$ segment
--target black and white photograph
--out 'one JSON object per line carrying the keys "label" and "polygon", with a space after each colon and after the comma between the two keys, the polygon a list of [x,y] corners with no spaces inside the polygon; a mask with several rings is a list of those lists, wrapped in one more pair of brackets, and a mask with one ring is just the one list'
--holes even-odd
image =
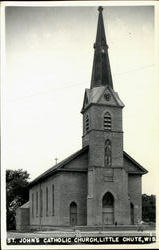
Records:
{"label": "black and white photograph", "polygon": [[152,1],[139,2],[97,1],[49,1],[35,2],[5,2],[2,6],[2,31],[4,36],[2,40],[2,157],[2,179],[1,183],[2,197],[1,229],[2,235],[2,249],[32,249],[36,248],[55,249],[96,248],[109,249],[114,247],[120,249],[126,247],[133,248],[156,249],[158,245],[156,237],[157,211],[156,197],[159,189],[158,180],[159,152],[159,84],[157,76],[156,20],[159,6]]}

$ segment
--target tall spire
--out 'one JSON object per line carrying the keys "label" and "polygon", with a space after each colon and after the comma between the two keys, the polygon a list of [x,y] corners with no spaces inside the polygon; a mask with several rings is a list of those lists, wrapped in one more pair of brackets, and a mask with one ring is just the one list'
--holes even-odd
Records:
{"label": "tall spire", "polygon": [[102,12],[103,10],[104,9],[100,6],[98,9],[99,13],[98,20],[97,33],[96,37],[96,41],[94,45],[94,49],[95,49],[94,53],[94,57],[92,75],[91,84],[91,88],[102,86],[109,86],[112,88],[113,88],[113,84],[112,79],[110,66],[108,52],[108,46],[106,40],[104,25]]}

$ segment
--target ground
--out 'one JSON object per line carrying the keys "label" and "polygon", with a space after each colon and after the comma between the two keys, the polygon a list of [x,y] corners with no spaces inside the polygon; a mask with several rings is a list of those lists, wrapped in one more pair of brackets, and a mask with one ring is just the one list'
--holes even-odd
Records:
{"label": "ground", "polygon": [[37,238],[56,237],[91,237],[110,236],[155,236],[155,230],[149,230],[139,231],[135,230],[125,231],[117,231],[119,230],[113,231],[87,231],[73,230],[61,231],[57,230],[59,231],[39,231],[25,232],[21,232],[11,231],[7,233],[8,238],[26,238],[39,237]]}

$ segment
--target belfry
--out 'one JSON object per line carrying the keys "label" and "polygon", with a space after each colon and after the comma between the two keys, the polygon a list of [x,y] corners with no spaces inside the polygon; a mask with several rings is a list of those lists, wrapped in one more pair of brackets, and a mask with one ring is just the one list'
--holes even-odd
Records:
{"label": "belfry", "polygon": [[[108,52],[108,47],[105,32],[103,17],[103,8],[99,7],[98,21],[96,39],[94,45],[94,56],[90,89],[85,90],[83,105],[81,112],[83,116],[83,125],[82,148],[61,162],[52,167],[38,177],[30,183],[29,204],[30,209],[28,227],[31,228],[52,228],[58,226],[89,226],[93,227],[100,226],[105,227],[117,225],[133,225],[138,223],[142,218],[141,190],[142,184],[142,175],[148,172],[145,169],[123,150],[123,139],[122,112],[124,105],[118,94],[114,89]],[[23,226],[23,218],[19,218],[19,225]]]}

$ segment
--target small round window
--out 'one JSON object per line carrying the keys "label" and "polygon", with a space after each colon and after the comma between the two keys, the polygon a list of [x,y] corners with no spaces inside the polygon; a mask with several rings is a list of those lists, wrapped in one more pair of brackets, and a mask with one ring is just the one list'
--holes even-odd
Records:
{"label": "small round window", "polygon": [[104,96],[106,100],[106,101],[110,101],[111,97],[112,96],[108,93],[105,93]]}

